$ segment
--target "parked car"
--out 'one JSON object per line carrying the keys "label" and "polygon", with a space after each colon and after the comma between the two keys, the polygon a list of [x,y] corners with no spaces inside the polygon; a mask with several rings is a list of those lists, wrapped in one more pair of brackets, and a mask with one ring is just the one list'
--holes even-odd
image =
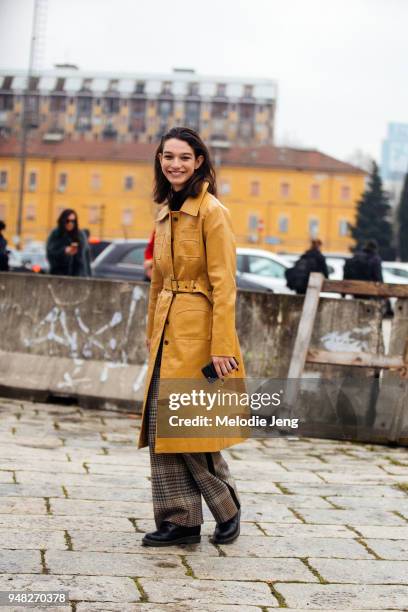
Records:
{"label": "parked car", "polygon": [[237,282],[239,287],[241,283],[247,282],[259,284],[259,286],[277,293],[294,293],[286,285],[285,270],[292,266],[279,256],[266,250],[242,247],[237,248]]}
{"label": "parked car", "polygon": [[400,262],[383,262],[382,267],[384,282],[389,283],[408,284],[408,263]]}
{"label": "parked car", "polygon": [[144,270],[144,252],[148,243],[148,239],[132,239],[128,240],[120,239],[111,242],[96,258],[91,265],[94,277],[105,278],[128,280],[146,280]]}
{"label": "parked car", "polygon": [[49,264],[44,251],[42,253],[39,249],[34,251],[26,250],[22,251],[18,251],[14,249],[10,249],[9,263],[10,271],[17,272],[26,272],[47,274],[49,271]]}

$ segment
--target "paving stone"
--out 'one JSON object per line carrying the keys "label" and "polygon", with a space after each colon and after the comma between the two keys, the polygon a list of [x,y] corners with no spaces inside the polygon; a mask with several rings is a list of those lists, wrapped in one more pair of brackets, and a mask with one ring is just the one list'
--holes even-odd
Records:
{"label": "paving stone", "polygon": [[240,496],[242,500],[242,505],[260,505],[261,503],[274,504],[282,504],[283,506],[297,508],[332,508],[331,504],[320,497],[316,496],[298,495],[288,495],[281,493],[274,494],[256,493],[255,492],[249,493],[242,493],[240,488]]}
{"label": "paving stone", "polygon": [[366,560],[354,560],[351,564],[348,560],[338,559],[319,559],[311,557],[309,559],[311,566],[317,569],[323,578],[329,582],[338,583],[379,584],[408,584],[408,561]]}
{"label": "paving stone", "polygon": [[358,484],[354,485],[346,484],[340,484],[334,485],[322,483],[321,485],[310,484],[306,485],[290,484],[286,487],[294,494],[302,495],[337,496],[352,496],[358,498],[365,497],[370,498],[387,497],[408,499],[405,493],[391,486],[383,485],[368,485]]}
{"label": "paving stone", "polygon": [[[82,463],[65,460],[66,461],[36,461],[32,459],[29,462],[29,468],[31,472],[62,473],[82,474],[86,474],[86,471],[82,464]],[[13,470],[17,472],[27,468],[27,461],[19,459],[17,460],[12,460],[2,459],[1,461],[2,467]]]}
{"label": "paving stone", "polygon": [[279,593],[283,595],[288,606],[296,608],[304,607],[305,602],[309,603],[310,607],[326,611],[331,609],[342,610],[340,609],[350,610],[361,609],[370,611],[390,609],[405,610],[408,606],[408,586],[378,585],[341,585],[337,584],[321,585],[297,584],[285,584],[279,583],[274,586]]}
{"label": "paving stone", "polygon": [[199,607],[203,610],[203,605],[216,603],[220,605],[229,604],[244,605],[248,604],[261,606],[278,607],[278,603],[272,594],[268,586],[264,583],[254,582],[195,580],[191,578],[182,580],[178,579],[168,580],[151,580],[141,579],[140,582],[148,596],[149,601],[153,603],[181,603],[186,606]]}
{"label": "paving stone", "polygon": [[[369,497],[353,497],[333,496],[329,496],[328,499],[329,500],[345,509],[368,508],[372,508],[373,504],[373,500]],[[376,499],[375,505],[376,509],[404,512],[408,512],[408,497],[404,498],[393,498],[381,497]]]}
{"label": "paving stone", "polygon": [[390,525],[403,525],[407,523],[404,520],[388,511],[374,508],[364,508],[347,510],[325,509],[312,509],[304,508],[301,512],[302,517],[309,523],[340,524],[353,526],[358,524],[381,525],[379,526]]}
{"label": "paving stone", "polygon": [[276,581],[294,581],[315,582],[319,581],[304,564],[298,559],[285,559],[284,563],[280,560],[268,558],[255,558],[239,557],[231,558],[219,557],[207,558],[187,555],[186,559],[193,571],[195,576],[199,579],[234,580],[254,580],[275,582]]}
{"label": "paving stone", "polygon": [[12,483],[14,484],[0,484],[0,497],[38,497],[42,498],[47,497],[65,497],[61,486],[55,484],[51,485],[43,484],[44,485],[34,484],[31,485],[27,484],[23,485]]}
{"label": "paving stone", "polygon": [[0,483],[12,483],[14,482],[13,477],[13,472],[11,471],[0,470]]}
{"label": "paving stone", "polygon": [[127,487],[100,487],[96,486],[92,487],[83,487],[70,485],[66,487],[69,499],[117,501],[126,501],[147,502],[151,503],[151,490],[144,483],[142,488]]}
{"label": "paving stone", "polygon": [[144,486],[150,484],[147,478],[149,474],[146,472],[144,476],[133,474],[119,475],[115,476],[111,475],[92,475],[66,474],[50,474],[39,472],[17,471],[17,482],[24,484],[41,483],[63,485],[67,487],[71,485],[82,486],[98,486],[105,485],[115,487],[121,486],[131,488],[140,486],[142,482]]}
{"label": "paving stone", "polygon": [[41,573],[42,569],[41,564],[41,559],[39,551],[27,550],[14,550],[0,549],[0,572],[17,573]]}
{"label": "paving stone", "polygon": [[134,527],[128,519],[121,517],[112,517],[98,516],[97,520],[92,516],[78,516],[74,515],[66,516],[55,516],[47,515],[43,516],[29,515],[19,515],[0,515],[0,528],[5,529],[49,530],[70,530],[74,529],[89,530],[95,530],[96,526],[99,531],[128,532],[134,532]]}
{"label": "paving stone", "polygon": [[0,498],[0,514],[46,514],[46,508],[45,501],[39,498],[13,497],[9,497],[5,498]]}
{"label": "paving stone", "polygon": [[81,576],[69,575],[64,575],[54,576],[50,574],[34,575],[23,574],[18,576],[14,576],[9,574],[0,575],[0,590],[10,590],[10,589],[26,591],[56,591],[61,590],[68,591],[70,600],[89,601],[96,602],[100,601],[105,602],[133,602],[140,601],[140,594],[133,580],[127,577],[114,577],[106,575],[100,576],[85,575]]}
{"label": "paving stone", "polygon": [[356,541],[344,538],[333,538],[327,539],[320,537],[275,537],[271,536],[267,537],[258,537],[242,536],[230,546],[226,545],[220,546],[227,556],[236,557],[299,557],[299,558],[312,556],[321,557],[336,557],[348,559],[371,559],[372,557],[363,546]]}
{"label": "paving stone", "polygon": [[[305,471],[290,472],[282,470],[281,472],[268,470],[268,475],[272,483],[284,483],[288,482],[297,483],[322,483],[326,482],[316,474]],[[253,479],[253,474],[248,469],[247,473],[236,471],[233,474],[235,481]]]}
{"label": "paving stone", "polygon": [[296,524],[289,524],[265,523],[261,522],[260,526],[267,535],[276,537],[280,536],[297,538],[300,537],[343,538],[356,538],[355,532],[342,525],[324,525],[306,524],[302,523]]}
{"label": "paving stone", "polygon": [[141,544],[143,533],[112,532],[104,531],[80,531],[72,529],[69,533],[75,551],[87,551],[125,553],[141,554],[150,556],[176,555],[184,554],[201,555],[205,557],[213,556],[218,558],[219,554],[218,549],[208,541],[208,537],[203,536],[200,544],[177,546],[166,547],[166,549],[153,547],[148,549]]}
{"label": "paving stone", "polygon": [[337,483],[355,485],[362,484],[364,485],[368,483],[389,484],[392,480],[391,476],[382,470],[379,469],[379,471],[375,473],[371,471],[370,472],[360,471],[357,474],[349,471],[350,470],[338,472],[315,472],[315,475],[319,475],[324,482],[335,484]]}
{"label": "paving stone", "polygon": [[371,539],[367,538],[365,541],[369,547],[383,559],[398,560],[403,560],[408,561],[408,538],[396,541],[385,539]]}
{"label": "paving stone", "polygon": [[276,521],[284,523],[298,523],[302,521],[294,515],[290,510],[279,504],[274,505],[273,504],[262,504],[242,506],[241,513],[242,520],[256,522],[262,521],[267,522],[276,522]]}
{"label": "paving stone", "polygon": [[275,484],[268,480],[259,480],[255,479],[248,480],[238,479],[236,478],[237,483],[240,493],[248,492],[265,493],[271,493],[282,494],[282,491]]}
{"label": "paving stone", "polygon": [[136,576],[153,577],[164,573],[167,576],[177,578],[185,577],[186,569],[182,564],[181,560],[174,555],[169,559],[163,551],[163,557],[146,555],[135,555],[123,553],[86,552],[68,551],[48,551],[46,555],[46,563],[51,574],[98,575],[103,575],[107,573],[111,576]]}
{"label": "paving stone", "polygon": [[404,525],[398,526],[388,526],[384,527],[378,526],[356,525],[354,527],[363,537],[368,538],[390,539],[391,540],[408,539],[408,524]]}
{"label": "paving stone", "polygon": [[32,549],[36,550],[45,549],[51,549],[66,550],[67,548],[63,531],[29,530],[27,529],[23,520],[21,521],[23,529],[0,529],[0,549]]}
{"label": "paving stone", "polygon": [[151,502],[102,501],[92,501],[68,499],[51,499],[51,506],[53,514],[58,515],[69,515],[73,514],[82,515],[99,515],[112,516],[117,515],[123,517],[150,518],[154,515]]}

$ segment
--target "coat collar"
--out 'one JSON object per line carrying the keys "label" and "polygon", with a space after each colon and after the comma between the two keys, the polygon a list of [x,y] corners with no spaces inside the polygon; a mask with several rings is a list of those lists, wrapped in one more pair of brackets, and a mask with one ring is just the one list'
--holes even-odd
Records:
{"label": "coat collar", "polygon": [[[181,207],[179,212],[183,212],[193,216],[197,216],[202,202],[207,191],[209,184],[206,180],[203,184],[202,189],[200,193],[197,197],[193,198],[191,197],[187,198]],[[160,221],[166,217],[169,214],[170,210],[168,203],[166,202],[158,214],[156,220]]]}

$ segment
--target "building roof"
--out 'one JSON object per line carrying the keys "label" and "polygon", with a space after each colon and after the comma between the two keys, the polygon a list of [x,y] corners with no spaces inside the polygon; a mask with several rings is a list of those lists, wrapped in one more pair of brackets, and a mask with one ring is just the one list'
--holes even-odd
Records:
{"label": "building roof", "polygon": [[[265,146],[257,147],[233,147],[220,151],[221,165],[260,168],[275,168],[332,173],[365,174],[365,171],[348,163],[343,162],[314,149],[309,150],[285,147]],[[47,143],[38,138],[27,143],[27,157],[44,158],[51,158],[57,160],[74,160],[136,162],[142,162],[153,163],[156,144],[132,142],[69,140],[53,143]],[[0,137],[0,157],[19,157],[21,145],[17,139]]]}
{"label": "building roof", "polygon": [[[253,95],[258,102],[271,100],[275,100],[277,96],[277,83],[274,79],[246,77],[234,77],[222,75],[203,75],[189,69],[175,69],[170,73],[126,73],[91,71],[78,70],[61,67],[56,69],[33,72],[32,75],[35,82],[35,90],[43,96],[58,91],[58,84],[62,85],[61,91],[69,95],[75,95],[84,88],[95,95],[103,95],[113,91],[122,96],[128,96],[135,92],[138,83],[144,82],[147,96],[156,96],[160,94],[163,83],[171,83],[172,94],[184,96],[188,94],[188,83],[197,83],[199,96],[215,96],[217,91],[217,84],[225,84],[227,98],[238,98],[244,95],[245,84],[253,86]],[[28,85],[28,75],[26,70],[0,69],[0,89],[5,89],[20,94]]]}

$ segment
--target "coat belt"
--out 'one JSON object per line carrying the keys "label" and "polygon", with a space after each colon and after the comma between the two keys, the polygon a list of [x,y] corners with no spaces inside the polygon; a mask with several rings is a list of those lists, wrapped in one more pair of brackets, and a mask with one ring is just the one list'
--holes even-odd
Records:
{"label": "coat belt", "polygon": [[205,295],[209,300],[212,304],[212,290],[206,285],[202,281],[196,280],[179,280],[168,278],[163,278],[163,288],[170,291],[174,293],[201,293]]}

